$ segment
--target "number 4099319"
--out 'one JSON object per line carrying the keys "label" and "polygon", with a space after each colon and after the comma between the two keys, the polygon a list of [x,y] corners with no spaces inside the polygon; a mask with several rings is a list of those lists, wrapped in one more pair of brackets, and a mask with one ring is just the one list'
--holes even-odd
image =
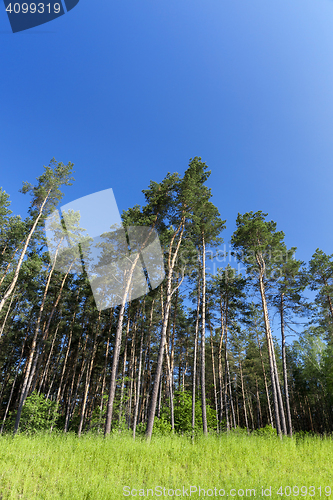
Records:
{"label": "number 4099319", "polygon": [[23,3],[22,5],[18,3],[14,3],[12,8],[12,2],[7,6],[6,11],[10,13],[16,13],[14,14],[25,13],[23,14],[30,13],[49,13],[53,12],[57,14],[60,13],[61,5],[58,3],[53,4],[49,3],[47,4],[41,3],[35,4],[37,3]]}

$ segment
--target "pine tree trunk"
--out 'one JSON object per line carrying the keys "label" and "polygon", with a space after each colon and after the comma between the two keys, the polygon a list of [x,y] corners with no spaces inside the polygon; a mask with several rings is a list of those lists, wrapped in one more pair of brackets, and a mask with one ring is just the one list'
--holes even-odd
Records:
{"label": "pine tree trunk", "polygon": [[53,337],[51,346],[50,350],[46,364],[44,368],[43,374],[41,379],[38,391],[38,394],[40,394],[43,388],[43,385],[45,385],[48,375],[51,357],[52,357],[54,346],[57,335],[60,325],[61,321],[59,321],[56,328],[55,333]]}
{"label": "pine tree trunk", "polygon": [[74,386],[74,382],[77,360],[79,356],[79,352],[80,344],[79,345],[76,358],[75,366],[75,370],[73,375],[70,393],[69,395],[69,399],[67,412],[64,432],[68,431],[70,421],[74,412],[77,399],[78,390],[85,370],[87,361],[87,357],[85,357],[86,348],[89,337],[87,333],[85,340],[82,353],[82,361],[80,370],[77,382],[76,387],[75,393],[71,401],[72,390]]}
{"label": "pine tree trunk", "polygon": [[[16,254],[19,249],[19,247],[17,247],[14,252],[0,280],[0,286],[1,286],[5,278],[8,273],[9,269]],[[2,255],[4,255],[4,251],[3,250]]]}
{"label": "pine tree trunk", "polygon": [[231,408],[231,413],[233,421],[233,425],[235,429],[236,427],[236,423],[234,407],[232,393],[232,387],[230,373],[229,365],[229,361],[227,359],[227,366],[229,385],[229,392]]}
{"label": "pine tree trunk", "polygon": [[27,338],[28,336],[28,332],[27,332],[24,340],[22,346],[20,356],[15,375],[14,380],[12,384],[10,395],[7,403],[5,412],[2,424],[0,431],[0,435],[2,434],[8,413],[12,398],[17,378],[20,368],[20,366],[22,359]]}
{"label": "pine tree trunk", "polygon": [[205,245],[205,241],[204,234],[202,234],[202,322],[201,345],[201,391],[202,413],[203,432],[206,436],[208,432],[207,425],[206,402],[206,394],[205,371],[205,344],[206,326],[205,322],[206,308],[206,278],[205,274],[206,270],[205,260],[206,256]]}
{"label": "pine tree trunk", "polygon": [[258,265],[260,270],[259,271],[259,284],[262,302],[262,306],[263,310],[267,344],[270,365],[271,383],[273,399],[274,407],[275,420],[276,424],[277,435],[281,437],[281,431],[279,410],[279,406],[277,392],[277,388],[275,374],[275,369],[274,365],[272,347],[274,350],[271,340],[271,335],[269,319],[263,279],[264,268],[263,267],[263,259],[257,256]]}
{"label": "pine tree trunk", "polygon": [[226,417],[226,429],[228,433],[230,430],[229,416],[228,399],[228,364],[227,343],[227,332],[226,330],[225,337],[225,369],[224,396],[225,413]]}
{"label": "pine tree trunk", "polygon": [[109,393],[109,398],[107,406],[107,411],[104,436],[110,435],[112,421],[114,398],[115,400],[116,386],[116,378],[118,367],[122,335],[122,330],[125,308],[126,303],[129,298],[130,286],[135,268],[140,258],[141,251],[146,245],[154,229],[157,217],[145,241],[140,248],[132,263],[132,265],[128,273],[127,281],[119,313],[117,329],[115,339],[115,343],[113,351],[113,355]]}
{"label": "pine tree trunk", "polygon": [[87,403],[88,394],[90,385],[92,371],[95,357],[97,349],[97,339],[99,334],[100,326],[101,315],[101,311],[99,311],[98,319],[97,322],[96,331],[93,343],[93,347],[91,357],[90,363],[87,372],[86,377],[86,381],[83,399],[82,404],[82,408],[80,421],[78,431],[79,438],[81,435],[85,414]]}
{"label": "pine tree trunk", "polygon": [[260,401],[259,392],[258,382],[256,374],[255,373],[256,387],[257,406],[257,418],[258,428],[259,430],[262,426],[262,417]]}
{"label": "pine tree trunk", "polygon": [[130,322],[130,312],[128,309],[128,316],[124,346],[123,362],[122,375],[121,389],[120,398],[119,414],[118,418],[119,426],[119,430],[121,430],[122,419],[123,399],[124,395],[125,377],[126,370],[127,354],[127,342],[129,334]]}
{"label": "pine tree trunk", "polygon": [[[52,189],[49,189],[47,192],[45,197],[41,205],[37,216],[29,233],[25,242],[15,270],[13,279],[11,283],[0,302],[0,312],[1,312],[6,302],[11,295],[15,287],[24,258],[29,244],[33,234],[37,226],[39,221],[41,218],[47,201]],[[16,429],[15,432],[18,430]],[[15,427],[16,428],[16,424]]]}
{"label": "pine tree trunk", "polygon": [[12,303],[15,296],[15,294],[13,293],[7,310],[3,323],[1,327],[0,334],[0,340],[1,340],[8,317],[11,310]]}
{"label": "pine tree trunk", "polygon": [[222,356],[222,355],[224,335],[224,327],[223,312],[222,297],[220,297],[220,306],[221,326],[221,330],[219,346],[218,353],[218,366],[219,388],[219,406],[220,404],[219,413],[219,419],[220,425],[222,425],[223,413],[223,399],[224,395],[223,382]]}
{"label": "pine tree trunk", "polygon": [[172,380],[173,378],[170,367],[170,362],[167,344],[165,346],[167,370],[167,376],[169,388],[169,394],[170,408],[171,422],[172,434],[174,431],[174,411],[173,390],[173,384]]}
{"label": "pine tree trunk", "polygon": [[285,436],[286,434],[287,436],[287,430],[285,417],[284,408],[281,390],[280,382],[279,377],[276,360],[275,351],[273,343],[272,334],[270,338],[271,345],[273,362],[275,373],[276,393],[277,391],[278,402],[280,413],[281,430]]}
{"label": "pine tree trunk", "polygon": [[211,347],[212,367],[213,377],[214,397],[215,406],[217,425],[217,433],[219,433],[219,424],[218,407],[218,403],[217,392],[216,383],[215,366],[214,353],[213,338],[212,331],[212,327],[210,319],[209,319],[210,339],[211,343]]}
{"label": "pine tree trunk", "polygon": [[104,364],[103,375],[101,391],[101,395],[100,408],[99,407],[100,413],[99,420],[97,430],[98,434],[100,431],[101,421],[103,412],[104,402],[104,393],[106,381],[106,376],[108,361],[109,349],[110,343],[110,339],[112,327],[112,322],[114,310],[111,307],[110,312],[110,316],[109,321],[110,323],[108,333],[106,349],[105,356],[105,360]]}
{"label": "pine tree trunk", "polygon": [[248,435],[249,433],[248,417],[247,414],[246,403],[244,391],[244,384],[242,368],[241,360],[239,360],[240,373],[241,379],[241,385],[243,402],[244,414],[247,431]]}
{"label": "pine tree trunk", "polygon": [[273,429],[274,427],[274,425],[272,413],[270,399],[269,394],[267,381],[265,368],[264,365],[260,342],[258,332],[257,333],[257,338],[259,350],[261,361],[262,369],[264,377],[265,388],[267,401],[268,402],[269,418],[269,422]]}
{"label": "pine tree trunk", "polygon": [[132,402],[133,388],[135,369],[135,341],[137,328],[138,314],[139,310],[137,307],[136,315],[135,315],[133,331],[131,346],[131,353],[129,370],[130,386],[130,390],[128,403],[127,414],[128,417],[127,422],[128,428],[129,430],[131,426],[132,412]]}
{"label": "pine tree trunk", "polygon": [[281,297],[281,304],[280,308],[281,318],[281,326],[282,348],[282,356],[283,368],[284,388],[285,396],[286,408],[288,427],[288,433],[291,438],[293,433],[292,428],[292,424],[290,406],[287,371],[286,352],[285,340],[284,325],[284,295],[282,292]]}
{"label": "pine tree trunk", "polygon": [[[172,294],[172,276],[180,245],[182,240],[184,229],[185,219],[183,218],[180,225],[174,234],[170,244],[168,262],[168,270],[167,283],[166,300],[164,310],[162,329],[161,333],[157,364],[152,395],[151,400],[146,431],[146,437],[148,441],[151,439],[152,434],[157,402],[159,385],[161,377],[162,371],[164,351],[165,349],[166,335],[170,310]],[[179,231],[180,233],[176,247],[172,257],[173,243],[178,233]]]}
{"label": "pine tree trunk", "polygon": [[137,395],[135,409],[134,413],[133,428],[133,439],[135,439],[137,422],[138,418],[139,404],[141,388],[141,373],[142,365],[143,345],[144,329],[142,323],[141,334],[140,342],[139,363],[138,369],[137,390]]}

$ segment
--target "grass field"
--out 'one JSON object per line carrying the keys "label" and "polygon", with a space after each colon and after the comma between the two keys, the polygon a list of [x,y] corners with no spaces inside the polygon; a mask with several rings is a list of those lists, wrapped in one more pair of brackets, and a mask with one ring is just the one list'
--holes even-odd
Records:
{"label": "grass field", "polygon": [[139,497],[144,498],[168,498],[172,496],[181,498],[232,497],[245,497],[296,498],[333,498],[333,442],[332,438],[307,437],[303,439],[283,439],[231,434],[198,438],[194,444],[186,436],[154,437],[150,444],[141,439],[134,441],[128,436],[112,436],[106,440],[102,436],[85,435],[80,438],[74,435],[41,434],[30,437],[22,434],[14,438],[8,435],[0,436],[0,499],[109,500]]}

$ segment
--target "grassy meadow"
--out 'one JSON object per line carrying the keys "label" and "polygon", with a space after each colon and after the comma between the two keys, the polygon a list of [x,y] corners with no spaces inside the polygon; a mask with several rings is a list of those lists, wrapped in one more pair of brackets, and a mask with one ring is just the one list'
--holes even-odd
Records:
{"label": "grassy meadow", "polygon": [[[112,500],[124,498],[169,498],[173,496],[183,498],[224,497],[255,497],[285,498],[289,497],[314,498],[333,496],[333,442],[331,438],[310,437],[279,440],[275,437],[230,434],[228,435],[200,437],[193,444],[188,437],[175,436],[155,437],[149,444],[140,437],[134,442],[130,436],[112,435],[108,438],[86,434],[79,438],[73,434],[37,434],[31,437],[21,433],[15,437],[5,435],[0,437],[0,499],[49,500]],[[202,489],[199,496],[199,485]]]}

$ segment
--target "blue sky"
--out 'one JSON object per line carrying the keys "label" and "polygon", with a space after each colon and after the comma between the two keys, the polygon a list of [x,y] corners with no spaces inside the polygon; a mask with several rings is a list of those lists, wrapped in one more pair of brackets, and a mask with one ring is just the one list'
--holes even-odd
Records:
{"label": "blue sky", "polygon": [[13,211],[25,216],[30,199],[17,192],[23,181],[34,181],[53,156],[59,161],[75,163],[76,181],[71,188],[66,188],[63,204],[103,189],[113,188],[120,211],[143,201],[141,190],[147,187],[151,179],[161,181],[168,171],[183,173],[191,157],[201,156],[213,171],[208,184],[212,188],[213,200],[228,223],[224,236],[227,242],[235,228],[237,212],[264,210],[285,233],[287,246],[298,246],[297,257],[307,261],[318,246],[327,253],[333,253],[332,215],[333,153],[333,2],[328,0],[126,0],[80,0],[78,6],[65,15],[45,25],[12,35],[4,7],[0,8],[1,77],[0,122],[1,131],[0,164],[0,185],[11,195]]}

